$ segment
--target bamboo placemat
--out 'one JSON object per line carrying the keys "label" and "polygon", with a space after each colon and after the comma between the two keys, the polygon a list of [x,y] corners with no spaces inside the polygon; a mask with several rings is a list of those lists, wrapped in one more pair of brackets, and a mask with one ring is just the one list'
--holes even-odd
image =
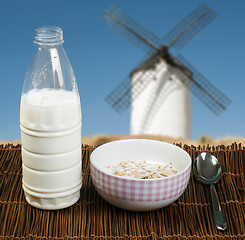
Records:
{"label": "bamboo placemat", "polygon": [[207,146],[199,147],[178,145],[186,150],[194,160],[201,151],[207,151],[215,155],[219,160],[223,169],[222,179],[216,184],[216,188],[222,207],[223,211],[228,223],[227,229],[223,232],[216,229],[213,218],[209,187],[198,182],[196,180],[192,174],[187,188],[182,196],[175,202],[167,207],[157,210],[149,212],[131,212],[114,207],[106,202],[98,195],[93,186],[90,175],[89,166],[89,157],[92,151],[96,147],[90,146],[83,146],[83,153],[82,157],[83,165],[83,185],[80,200],[70,208],[54,211],[46,211],[37,209],[32,207],[26,202],[22,188],[21,151],[21,146],[8,144],[4,146],[0,144],[0,239],[52,239],[56,240],[61,239],[95,239],[245,239],[245,179],[244,175],[245,165],[245,149],[239,145],[235,144],[227,147],[222,146],[212,147]]}

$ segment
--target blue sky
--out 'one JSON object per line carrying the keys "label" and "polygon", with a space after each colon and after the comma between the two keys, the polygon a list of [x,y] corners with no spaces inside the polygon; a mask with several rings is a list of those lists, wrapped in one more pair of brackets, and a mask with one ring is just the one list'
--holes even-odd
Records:
{"label": "blue sky", "polygon": [[184,57],[210,81],[231,99],[232,103],[222,115],[218,117],[209,111],[196,97],[192,95],[192,139],[197,139],[202,135],[207,135],[216,138],[231,136],[245,137],[245,115],[244,111],[245,89],[244,85],[245,71],[245,13],[245,0],[218,0],[214,1],[208,0],[203,1],[197,0],[111,0],[54,0],[50,1],[24,0],[20,1],[2,0],[0,4],[0,27],[1,31],[0,46],[0,101],[1,105],[0,118],[0,140],[7,140],[20,139],[19,120],[19,105],[25,72],[35,46],[33,42],[35,28],[47,25],[55,25],[62,28],[64,32],[64,46],[75,73],[80,94],[83,119],[82,136],[90,136],[100,134],[129,134],[130,114],[130,109],[119,115],[103,100],[107,95],[137,64],[145,55],[143,51],[110,28],[101,19],[103,12],[112,5],[116,6],[144,27],[161,38],[191,11],[204,2],[216,10],[219,16],[189,42],[180,52]]}

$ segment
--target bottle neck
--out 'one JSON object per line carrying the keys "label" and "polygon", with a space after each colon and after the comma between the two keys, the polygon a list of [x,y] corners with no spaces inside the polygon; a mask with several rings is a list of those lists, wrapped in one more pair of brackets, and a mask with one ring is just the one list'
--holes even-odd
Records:
{"label": "bottle neck", "polygon": [[34,43],[38,45],[45,46],[51,46],[60,45],[64,42],[63,37],[63,32],[61,28],[53,26],[44,26],[46,27],[41,27],[36,29],[35,32],[35,38]]}

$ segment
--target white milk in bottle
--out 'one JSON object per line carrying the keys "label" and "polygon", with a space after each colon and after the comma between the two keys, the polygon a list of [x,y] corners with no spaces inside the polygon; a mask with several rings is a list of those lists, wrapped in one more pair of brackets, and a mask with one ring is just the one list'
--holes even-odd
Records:
{"label": "white milk in bottle", "polygon": [[62,30],[57,27],[43,27],[36,30],[35,42],[37,47],[32,60],[28,68],[25,79],[22,93],[20,109],[20,122],[22,149],[23,188],[25,193],[26,199],[32,206],[43,209],[59,209],[71,206],[80,198],[80,189],[82,185],[81,138],[81,114],[80,99],[74,75],[70,64],[62,45],[63,41],[63,37]]}

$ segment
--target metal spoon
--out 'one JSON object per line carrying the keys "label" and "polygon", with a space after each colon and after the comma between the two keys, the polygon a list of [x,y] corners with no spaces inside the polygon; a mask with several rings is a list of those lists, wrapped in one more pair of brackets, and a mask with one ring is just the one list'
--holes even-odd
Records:
{"label": "metal spoon", "polygon": [[216,191],[214,185],[214,183],[218,182],[220,180],[222,171],[221,167],[218,161],[214,156],[209,153],[203,152],[196,158],[193,167],[193,171],[197,179],[201,182],[205,184],[209,184],[210,186],[214,217],[216,226],[218,230],[224,230],[227,228],[227,224],[222,212],[221,208]]}

